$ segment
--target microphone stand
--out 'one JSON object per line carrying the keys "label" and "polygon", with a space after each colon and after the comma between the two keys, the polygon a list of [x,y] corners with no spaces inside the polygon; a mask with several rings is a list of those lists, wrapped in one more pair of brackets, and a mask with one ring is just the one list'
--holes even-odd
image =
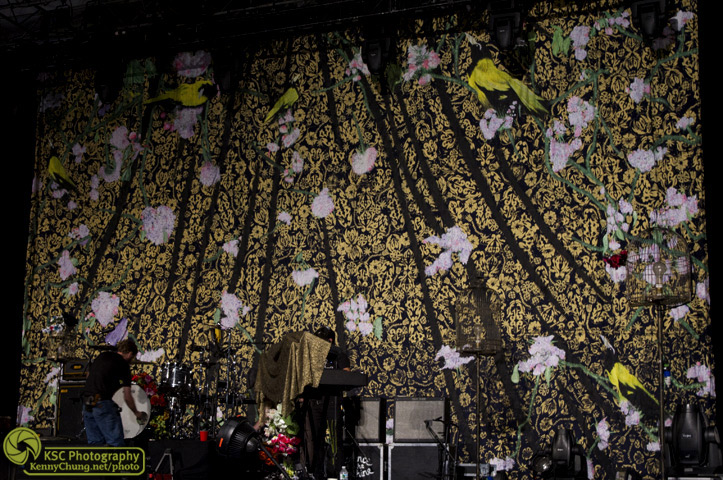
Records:
{"label": "microphone stand", "polygon": [[[343,428],[343,429],[351,439],[354,445],[357,454],[362,454],[360,455],[365,456],[363,451],[362,451],[361,447],[355,437],[346,426],[345,424]],[[356,478],[356,472],[357,462],[354,462],[354,478]],[[373,469],[372,472],[373,474]]]}
{"label": "microphone stand", "polygon": [[[443,452],[443,456],[440,460],[439,469],[440,469],[439,476],[440,480],[441,480],[445,477],[451,476],[445,471],[444,464],[448,463],[449,459],[454,460],[448,446],[431,427],[431,423],[434,421],[439,421],[443,423],[447,423],[439,419],[433,419],[431,420],[425,420],[424,422],[427,430],[435,440],[440,448]],[[456,478],[456,468],[454,468],[452,475],[451,475],[453,479]],[[444,461],[446,457],[447,462]]]}

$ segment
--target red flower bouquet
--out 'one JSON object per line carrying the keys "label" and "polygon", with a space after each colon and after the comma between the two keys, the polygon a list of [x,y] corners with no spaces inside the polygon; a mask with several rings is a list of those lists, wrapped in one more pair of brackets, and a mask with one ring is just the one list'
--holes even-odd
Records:
{"label": "red flower bouquet", "polygon": [[152,376],[144,372],[133,376],[132,381],[141,387],[149,397],[151,405],[155,407],[165,407],[167,403],[164,395],[158,393],[158,387]]}

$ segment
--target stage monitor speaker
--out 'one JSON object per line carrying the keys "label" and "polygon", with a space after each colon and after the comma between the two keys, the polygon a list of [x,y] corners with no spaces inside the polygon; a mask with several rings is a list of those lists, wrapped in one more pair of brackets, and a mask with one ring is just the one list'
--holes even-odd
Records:
{"label": "stage monitor speaker", "polygon": [[394,443],[407,443],[432,442],[436,443],[437,439],[428,431],[427,424],[434,431],[441,441],[446,442],[446,427],[449,423],[449,402],[447,398],[427,397],[416,398],[408,397],[397,397],[395,401],[394,416]]}
{"label": "stage monitor speaker", "polygon": [[60,382],[58,388],[57,408],[56,419],[56,436],[79,440],[85,440],[86,436],[82,419],[83,403],[82,398],[82,394],[85,388],[85,382],[80,382],[66,383]]}
{"label": "stage monitor speaker", "polygon": [[386,399],[378,397],[371,397],[367,398],[360,398],[360,409],[359,422],[356,428],[355,437],[358,442],[363,443],[384,443],[386,438]]}
{"label": "stage monitor speaker", "polygon": [[438,444],[422,443],[415,444],[395,444],[389,446],[388,459],[388,478],[394,480],[417,480],[424,479],[447,478],[441,475],[440,450]]}

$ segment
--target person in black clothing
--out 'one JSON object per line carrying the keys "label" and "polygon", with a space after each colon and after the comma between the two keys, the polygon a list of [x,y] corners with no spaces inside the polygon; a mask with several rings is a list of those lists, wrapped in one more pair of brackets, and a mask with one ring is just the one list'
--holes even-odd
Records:
{"label": "person in black clothing", "polygon": [[131,340],[124,340],[118,343],[116,352],[103,352],[92,362],[87,379],[84,398],[86,399],[83,415],[88,443],[94,445],[125,446],[122,422],[118,407],[112,398],[117,389],[122,389],[125,402],[139,421],[144,421],[145,413],[137,410],[131,391],[131,376],[130,365],[138,351],[136,344]]}
{"label": "person in black clothing", "polygon": [[[341,396],[331,395],[322,395],[306,398],[301,401],[300,411],[302,430],[302,451],[303,461],[308,471],[313,473],[316,478],[325,478],[327,467],[326,457],[328,453],[325,447],[325,435],[328,425],[328,420],[333,418],[336,422],[340,421]],[[336,334],[330,327],[322,326],[315,331],[313,335],[328,341],[332,344],[326,360],[325,368],[350,371],[350,360],[346,352],[335,344]]]}
{"label": "person in black clothing", "polygon": [[335,343],[336,334],[330,327],[323,326],[318,328],[314,335],[325,340],[329,341],[332,345],[327,356],[326,369],[339,369],[349,371],[350,369],[350,361],[348,355],[339,347]]}

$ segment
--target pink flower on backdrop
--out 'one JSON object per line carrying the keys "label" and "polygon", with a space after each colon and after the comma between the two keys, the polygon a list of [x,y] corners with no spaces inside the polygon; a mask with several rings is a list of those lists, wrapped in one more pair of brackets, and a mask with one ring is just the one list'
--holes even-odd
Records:
{"label": "pink flower on backdrop", "polygon": [[43,186],[43,181],[39,178],[37,176],[33,178],[31,185],[31,193],[35,193],[41,190]]}
{"label": "pink flower on backdrop", "polygon": [[278,121],[279,125],[283,125],[289,123],[294,122],[295,120],[291,109],[288,109],[283,116],[279,117]]}
{"label": "pink flower on backdrop", "polygon": [[82,224],[77,227],[73,228],[69,234],[69,236],[71,239],[79,241],[79,245],[86,245],[89,240],[90,234],[89,228],[84,224]]}
{"label": "pink flower on backdrop", "polygon": [[100,292],[91,304],[91,308],[98,322],[104,327],[108,325],[113,321],[114,317],[118,312],[120,299],[116,295],[105,292]]}
{"label": "pink flower on backdrop", "polygon": [[121,170],[123,159],[123,152],[120,150],[115,150],[112,154],[113,162],[112,160],[111,165],[104,165],[100,166],[98,173],[98,177],[102,178],[106,183],[111,183],[116,181],[120,178]]}
{"label": "pink flower on backdrop", "polygon": [[200,182],[205,186],[211,186],[217,183],[220,179],[220,168],[209,161],[206,161],[202,166],[200,172]]}
{"label": "pink flower on backdrop", "polygon": [[679,130],[684,130],[691,126],[695,123],[695,119],[688,117],[685,116],[681,118],[676,122],[676,128]]}
{"label": "pink flower on backdrop", "polygon": [[298,128],[294,128],[291,132],[282,136],[282,142],[284,147],[288,148],[292,146],[298,139],[300,135],[300,131]]}
{"label": "pink flower on backdrop", "polygon": [[368,303],[361,293],[344,302],[338,306],[337,311],[342,312],[347,320],[346,326],[349,331],[358,331],[364,336],[373,332],[373,325],[371,321],[370,313],[367,311],[368,307]]}
{"label": "pink flower on backdrop", "polygon": [[173,126],[178,131],[180,138],[189,139],[194,135],[195,127],[198,121],[198,117],[201,113],[204,107],[188,108],[180,108],[176,110],[176,115]]}
{"label": "pink flower on backdrop", "polygon": [[696,284],[696,295],[699,299],[703,300],[710,305],[709,283],[709,279],[707,276],[705,280]]}
{"label": "pink flower on backdrop", "polygon": [[67,193],[67,189],[57,189],[57,183],[56,185],[54,181],[51,185],[53,189],[51,193],[51,196],[56,199],[60,199],[61,198]]}
{"label": "pink flower on backdrop", "polygon": [[550,158],[552,165],[552,170],[556,173],[564,169],[573,153],[582,148],[582,141],[578,138],[574,139],[571,143],[560,141],[554,138],[550,138]]}
{"label": "pink flower on backdrop", "polygon": [[694,379],[699,383],[703,384],[702,388],[696,392],[698,396],[704,396],[708,395],[712,397],[716,397],[715,379],[711,372],[710,368],[698,362],[694,366],[690,367],[686,373],[686,377],[690,379]]}
{"label": "pink flower on backdrop", "polygon": [[658,147],[655,151],[651,150],[638,149],[633,152],[628,154],[628,160],[631,165],[642,173],[648,172],[654,167],[656,163],[662,159],[667,152],[667,148],[662,147]]}
{"label": "pink flower on backdrop", "polygon": [[584,60],[588,56],[585,47],[589,41],[590,35],[590,27],[586,26],[575,26],[570,35],[570,40],[571,38],[575,58],[580,61]]}
{"label": "pink flower on backdrop", "polygon": [[482,119],[480,120],[479,125],[485,139],[488,140],[492,140],[498,131],[504,129],[510,129],[514,121],[514,113],[517,103],[513,102],[505,116],[501,117],[497,115],[494,109],[488,109],[484,114]]}
{"label": "pink flower on backdrop", "polygon": [[531,346],[528,351],[532,355],[529,359],[519,362],[518,367],[520,372],[531,372],[533,376],[538,376],[544,373],[548,368],[555,367],[559,364],[560,360],[564,360],[566,355],[564,351],[553,344],[553,340],[554,336],[536,336]]}
{"label": "pink flower on backdrop", "polygon": [[70,257],[70,253],[65,249],[58,260],[59,269],[59,273],[62,280],[65,280],[77,272],[75,265],[75,261]]}
{"label": "pink flower on backdrop", "polygon": [[441,369],[455,369],[474,360],[474,356],[468,356],[462,357],[458,351],[455,348],[443,345],[437,353],[434,359],[436,361],[443,358],[445,362]]}
{"label": "pink flower on backdrop", "polygon": [[206,72],[211,63],[212,59],[211,54],[205,51],[198,51],[193,53],[189,52],[183,52],[178,54],[173,61],[173,66],[180,75],[191,78],[194,78],[199,76]]}
{"label": "pink flower on backdrop", "polygon": [[287,168],[282,173],[283,180],[287,183],[292,184],[295,180],[295,173],[291,170]]}
{"label": "pink flower on backdrop", "polygon": [[679,11],[675,16],[671,18],[671,24],[675,30],[680,31],[688,22],[694,18],[694,14],[691,12],[683,11]]}
{"label": "pink flower on backdrop", "polygon": [[620,283],[624,282],[627,276],[627,271],[626,266],[621,266],[616,268],[609,265],[605,265],[606,272],[607,272],[611,279],[615,283]]}
{"label": "pink flower on backdrop", "polygon": [[605,449],[608,445],[610,434],[609,425],[605,417],[596,425],[596,431],[599,441],[597,445],[600,450]]}
{"label": "pink flower on backdrop", "polygon": [[374,147],[369,147],[363,151],[356,151],[352,157],[352,170],[358,175],[362,175],[371,171],[374,167],[378,152]]}
{"label": "pink flower on backdrop", "polygon": [[687,305],[681,305],[670,310],[669,314],[674,321],[677,322],[685,318],[690,309]]}
{"label": "pink flower on backdrop", "polygon": [[489,463],[496,471],[509,471],[513,469],[515,464],[515,460],[509,456],[504,459],[496,458],[496,457],[490,460]]}
{"label": "pink flower on backdrop", "polygon": [[294,281],[297,285],[302,287],[311,284],[319,276],[318,272],[311,267],[303,270],[294,270],[292,273],[292,277]]}
{"label": "pink flower on backdrop", "polygon": [[290,214],[287,212],[283,211],[278,215],[277,219],[278,221],[283,223],[287,225],[287,226],[291,224],[292,218]]}
{"label": "pink flower on backdrop", "polygon": [[160,348],[152,350],[147,350],[138,353],[136,357],[138,361],[145,362],[154,362],[163,356],[165,352],[163,348]]}
{"label": "pink flower on backdrop", "polygon": [[640,422],[640,411],[635,408],[629,401],[625,400],[620,403],[620,408],[621,412],[625,415],[625,426],[637,426]]}
{"label": "pink flower on backdrop", "polygon": [[175,215],[172,209],[162,205],[156,208],[148,207],[143,210],[142,215],[143,229],[147,239],[156,245],[160,245],[167,242],[175,227]]}
{"label": "pink flower on backdrop", "polygon": [[234,239],[224,243],[223,247],[222,247],[225,252],[230,254],[232,257],[236,257],[238,255],[239,249],[239,241],[238,239]]}
{"label": "pink flower on backdrop", "polygon": [[128,128],[125,126],[118,126],[113,132],[110,139],[109,143],[114,147],[119,150],[125,150],[130,144]]}
{"label": "pink flower on backdrop", "polygon": [[72,154],[74,155],[74,159],[76,163],[80,163],[82,160],[83,156],[86,151],[86,148],[78,143],[75,143],[72,149]]}
{"label": "pink flower on backdrop", "polygon": [[298,151],[294,151],[292,155],[291,169],[294,173],[298,175],[298,174],[302,173],[304,165],[304,158],[300,155]]}
{"label": "pink flower on backdrop", "polygon": [[324,218],[328,216],[332,212],[334,208],[334,204],[332,199],[329,193],[328,188],[323,188],[320,193],[316,196],[312,202],[311,209],[314,216],[318,218]]}
{"label": "pink flower on backdrop", "polygon": [[640,103],[645,95],[649,95],[651,91],[650,84],[644,82],[644,80],[636,77],[626,90],[629,94],[632,100],[636,103]]}
{"label": "pink flower on backdrop", "polygon": [[568,113],[568,119],[571,126],[574,127],[574,137],[580,137],[583,129],[587,127],[594,119],[597,111],[595,107],[589,103],[576,96],[572,96],[568,101],[567,109]]}
{"label": "pink flower on backdrop", "polygon": [[224,291],[221,298],[220,307],[224,315],[220,321],[222,329],[226,329],[233,328],[239,321],[240,317],[246,316],[250,310],[250,307],[246,305],[233,294]]}
{"label": "pink flower on backdrop", "polygon": [[439,66],[441,60],[438,54],[434,51],[429,51],[426,45],[410,45],[408,48],[408,69],[403,75],[403,81],[411,81],[415,76],[419,76],[419,84],[422,85],[429,83],[432,79],[429,72]]}
{"label": "pink flower on backdrop", "polygon": [[353,81],[357,81],[361,80],[361,75],[367,76],[371,74],[367,66],[362,59],[362,54],[358,51],[350,62],[348,67],[345,73],[348,77],[352,77]]}
{"label": "pink flower on backdrop", "polygon": [[35,419],[31,414],[32,408],[30,407],[19,405],[17,411],[17,424],[21,426],[26,426]]}
{"label": "pink flower on backdrop", "polygon": [[474,247],[467,238],[467,236],[460,227],[455,226],[447,229],[445,233],[440,237],[436,236],[430,236],[422,241],[426,244],[436,244],[445,249],[433,263],[425,268],[425,272],[427,276],[431,276],[440,271],[448,271],[452,266],[452,254],[457,253],[461,263],[466,264]]}

